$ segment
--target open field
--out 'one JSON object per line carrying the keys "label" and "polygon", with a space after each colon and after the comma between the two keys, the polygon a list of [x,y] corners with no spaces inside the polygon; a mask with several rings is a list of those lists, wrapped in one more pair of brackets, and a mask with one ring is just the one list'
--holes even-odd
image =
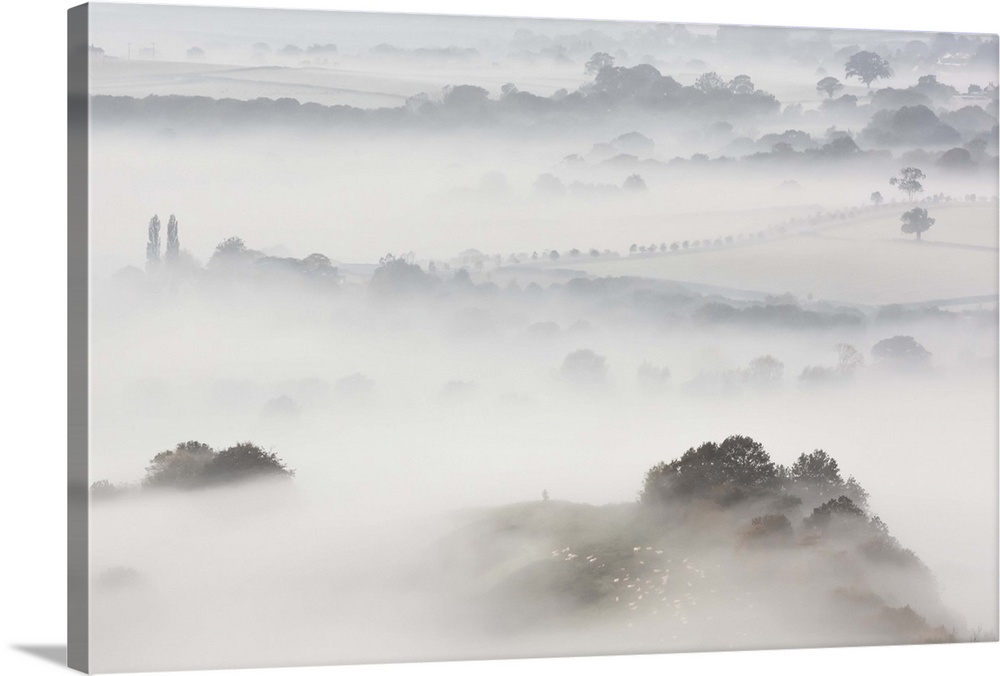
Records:
{"label": "open field", "polygon": [[[972,205],[923,206],[937,222],[921,236],[925,243],[942,243],[997,248],[1000,244],[1000,234],[996,205],[987,203]],[[875,218],[826,229],[824,235],[834,238],[857,240],[896,240],[913,238],[900,232],[899,215],[912,206],[904,203],[884,206],[879,210],[886,213]]]}
{"label": "open field", "polygon": [[[791,293],[802,298],[874,305],[918,302],[995,294],[997,273],[996,247],[996,213],[992,207],[968,206],[942,210],[938,221],[921,244],[896,234],[895,215],[829,229],[813,234],[803,234],[742,246],[704,249],[696,252],[580,262],[560,265],[595,276],[634,276],[693,283],[771,294]],[[952,242],[978,246],[944,246],[929,235],[939,226]]]}
{"label": "open field", "polygon": [[[484,67],[484,61],[429,63],[392,59],[337,57],[335,63],[324,66],[246,66],[195,62],[109,59],[93,61],[90,67],[92,94],[142,97],[153,95],[204,96],[250,100],[260,97],[275,98],[294,98],[303,103],[311,102],[326,105],[348,105],[367,108],[402,106],[407,98],[422,93],[436,95],[446,86],[475,81],[494,95],[499,94],[501,86],[515,77],[513,65]],[[549,68],[528,78],[518,77],[519,86],[546,97],[560,88],[575,88],[580,83],[579,67]]]}

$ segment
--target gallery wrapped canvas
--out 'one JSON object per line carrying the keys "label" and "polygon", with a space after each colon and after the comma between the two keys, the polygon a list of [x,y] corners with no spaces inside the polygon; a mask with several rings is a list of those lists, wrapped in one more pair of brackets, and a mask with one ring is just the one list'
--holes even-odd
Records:
{"label": "gallery wrapped canvas", "polygon": [[995,35],[751,26],[463,17],[97,3],[69,13],[70,665],[102,672],[987,641],[997,641],[998,39]]}

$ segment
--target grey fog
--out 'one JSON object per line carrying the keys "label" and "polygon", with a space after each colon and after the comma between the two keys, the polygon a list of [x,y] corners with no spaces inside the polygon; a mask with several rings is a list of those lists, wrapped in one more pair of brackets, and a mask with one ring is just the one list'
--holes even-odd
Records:
{"label": "grey fog", "polygon": [[97,4],[90,7],[91,523],[91,656],[95,672],[997,640],[998,42],[996,35],[331,13]]}

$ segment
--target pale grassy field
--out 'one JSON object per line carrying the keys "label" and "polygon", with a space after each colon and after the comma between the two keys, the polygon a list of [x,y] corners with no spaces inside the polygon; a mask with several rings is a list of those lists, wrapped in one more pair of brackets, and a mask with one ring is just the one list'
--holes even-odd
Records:
{"label": "pale grassy field", "polygon": [[249,100],[260,97],[273,98],[294,98],[303,103],[310,102],[326,105],[347,105],[368,108],[401,106],[408,97],[423,93],[438,95],[445,86],[473,83],[490,91],[496,97],[503,84],[515,80],[521,88],[546,96],[561,88],[577,89],[584,77],[578,64],[528,68],[512,63],[492,63],[481,60],[465,62],[436,62],[423,60],[378,58],[367,59],[342,56],[323,66],[241,66],[225,64],[139,60],[95,60],[91,62],[91,90],[92,94],[143,97],[150,95],[180,95]]}
{"label": "pale grassy field", "polygon": [[[996,249],[943,246],[929,238],[921,244],[902,237],[894,223],[896,215],[886,217],[832,229],[812,235],[791,236],[750,246],[709,249],[698,253],[629,258],[562,264],[595,276],[631,275],[775,294],[790,292],[799,297],[875,305],[918,302],[997,294],[998,255]],[[938,225],[950,238],[985,247],[997,241],[995,207],[956,207],[942,211]]]}
{"label": "pale grassy field", "polygon": [[[989,203],[978,203],[974,205],[961,205],[937,207],[930,205],[924,205],[930,216],[936,219],[934,225],[922,235],[923,241],[930,243],[946,243],[997,248],[1000,244],[1000,228],[997,205]],[[823,233],[831,237],[860,240],[914,239],[912,235],[905,235],[900,230],[900,215],[913,205],[902,204],[882,206],[883,213],[871,219],[827,229]]]}

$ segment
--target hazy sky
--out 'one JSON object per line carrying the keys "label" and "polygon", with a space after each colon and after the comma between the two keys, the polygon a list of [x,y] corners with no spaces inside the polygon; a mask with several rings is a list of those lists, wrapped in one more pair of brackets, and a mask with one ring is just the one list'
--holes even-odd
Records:
{"label": "hazy sky", "polygon": [[145,47],[155,42],[166,58],[173,56],[180,57],[187,48],[195,44],[205,47],[247,47],[258,42],[268,43],[274,50],[289,44],[301,46],[335,43],[342,52],[354,53],[385,42],[402,48],[458,46],[475,47],[483,43],[508,39],[520,28],[548,34],[573,33],[592,28],[614,35],[646,25],[637,23],[495,18],[488,21],[468,17],[323,11],[194,7],[155,5],[124,5],[96,3],[91,5],[91,31],[94,43],[113,55],[124,56],[127,43]]}

